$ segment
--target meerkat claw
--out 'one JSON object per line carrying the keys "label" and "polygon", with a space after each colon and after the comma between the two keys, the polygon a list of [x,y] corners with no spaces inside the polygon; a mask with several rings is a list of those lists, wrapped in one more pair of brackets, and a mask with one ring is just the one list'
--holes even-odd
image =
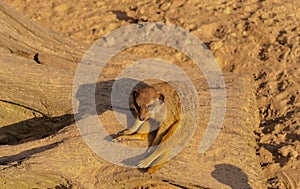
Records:
{"label": "meerkat claw", "polygon": [[115,138],[111,141],[115,143],[117,142],[121,142],[125,140],[121,137],[123,136],[119,136]]}
{"label": "meerkat claw", "polygon": [[150,166],[152,162],[153,161],[150,161],[146,159],[144,160],[142,160],[138,165],[139,168],[146,168]]}
{"label": "meerkat claw", "polygon": [[145,159],[141,161],[140,162],[138,166],[138,167],[143,168],[151,167],[149,166],[159,157],[161,153],[155,152],[154,153],[150,155],[150,156]]}
{"label": "meerkat claw", "polygon": [[123,131],[119,134],[122,135],[130,135],[134,133],[133,131],[127,129]]}

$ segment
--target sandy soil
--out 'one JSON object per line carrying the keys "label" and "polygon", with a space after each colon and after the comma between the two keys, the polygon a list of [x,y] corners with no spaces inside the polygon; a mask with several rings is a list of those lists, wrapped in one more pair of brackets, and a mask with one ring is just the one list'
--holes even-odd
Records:
{"label": "sandy soil", "polygon": [[257,88],[256,96],[260,114],[260,126],[258,130],[254,131],[257,136],[257,154],[260,158],[262,168],[269,188],[295,188],[300,182],[300,97],[299,93],[300,87],[300,1],[294,0],[274,0],[270,1],[260,0],[223,0],[213,1],[209,0],[193,1],[144,0],[138,1],[125,0],[112,2],[107,0],[95,1],[51,0],[47,1],[35,0],[3,0],[36,22],[46,27],[87,44],[91,44],[100,37],[119,27],[134,23],[147,21],[164,23],[177,25],[191,32],[208,45],[224,72],[229,72],[245,74],[249,74],[253,76],[249,82],[253,82]]}

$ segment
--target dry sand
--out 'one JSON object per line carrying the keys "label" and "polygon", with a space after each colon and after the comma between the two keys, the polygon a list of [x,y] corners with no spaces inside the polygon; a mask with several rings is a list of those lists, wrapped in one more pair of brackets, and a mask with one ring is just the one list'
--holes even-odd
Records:
{"label": "dry sand", "polygon": [[208,45],[221,67],[223,72],[230,72],[242,74],[250,74],[254,76],[248,81],[256,85],[256,97],[260,115],[260,128],[254,131],[257,136],[257,154],[260,158],[261,166],[269,188],[294,188],[300,185],[300,86],[300,0],[269,0],[221,0],[213,1],[209,0],[195,1],[191,0],[187,1],[149,0],[132,1],[128,0],[116,1],[93,1],[53,0],[46,1],[38,0],[3,0],[8,4],[39,24],[89,45],[102,36],[117,28],[133,23],[146,21],[159,22],[178,25],[191,32]]}

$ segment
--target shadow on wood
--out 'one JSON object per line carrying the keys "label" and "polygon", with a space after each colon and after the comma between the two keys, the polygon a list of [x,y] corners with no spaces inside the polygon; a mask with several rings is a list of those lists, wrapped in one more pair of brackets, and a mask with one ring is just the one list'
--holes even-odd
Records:
{"label": "shadow on wood", "polygon": [[62,116],[54,117],[42,117],[34,118],[22,121],[21,122],[5,126],[0,128],[0,137],[1,135],[0,141],[0,145],[16,145],[22,143],[40,139],[47,137],[56,133],[60,130],[66,126],[71,124],[74,122],[74,118],[73,114],[67,114]]}
{"label": "shadow on wood", "polygon": [[57,142],[52,144],[51,144],[40,147],[39,147],[24,151],[14,155],[6,156],[0,158],[0,165],[8,165],[14,162],[17,162],[17,165],[22,163],[24,161],[29,158],[33,155],[56,147],[61,142]]}
{"label": "shadow on wood", "polygon": [[[14,145],[22,143],[40,139],[56,134],[60,130],[69,125],[75,122],[74,114],[67,114],[59,116],[53,117],[48,117],[45,115],[42,117],[38,117],[26,120],[16,123],[10,125],[4,126],[0,128],[0,145]],[[112,110],[111,98],[111,94],[112,90],[115,80],[106,81],[95,83],[80,85],[76,97],[79,102],[79,106],[77,114],[81,116],[90,115],[96,112],[98,116],[109,110]],[[147,85],[143,83],[135,80],[124,78],[120,82],[127,84],[138,83],[138,87]],[[122,113],[126,113],[126,107],[121,107],[113,109]],[[94,107],[91,103],[90,98],[94,98],[96,103]],[[96,110],[91,109],[96,106]]]}

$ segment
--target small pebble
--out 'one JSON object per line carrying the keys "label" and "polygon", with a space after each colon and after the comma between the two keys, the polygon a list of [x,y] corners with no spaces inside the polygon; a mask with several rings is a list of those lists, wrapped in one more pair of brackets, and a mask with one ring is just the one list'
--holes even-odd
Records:
{"label": "small pebble", "polygon": [[231,12],[231,11],[230,7],[227,7],[224,11],[225,14],[229,15]]}

